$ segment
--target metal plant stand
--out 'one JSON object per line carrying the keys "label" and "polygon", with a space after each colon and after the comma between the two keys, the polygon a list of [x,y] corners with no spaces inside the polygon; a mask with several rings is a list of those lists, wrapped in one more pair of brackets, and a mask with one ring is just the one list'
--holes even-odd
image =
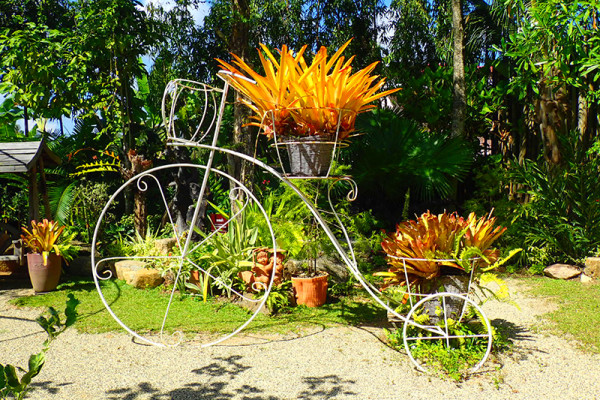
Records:
{"label": "metal plant stand", "polygon": [[[365,279],[359,270],[349,235],[333,204],[331,193],[332,186],[344,181],[351,187],[347,196],[350,201],[357,197],[357,185],[351,178],[346,176],[331,176],[329,168],[324,176],[295,176],[278,170],[253,157],[217,145],[223,118],[229,84],[226,76],[222,77],[225,83],[222,89],[187,80],[175,80],[168,84],[163,99],[163,116],[168,134],[168,145],[192,150],[204,159],[203,164],[190,163],[175,163],[153,168],[136,175],[123,184],[110,198],[101,213],[93,235],[92,248],[93,277],[103,303],[111,315],[124,329],[141,342],[159,346],[177,345],[183,338],[183,334],[166,335],[176,290],[187,270],[192,267],[230,293],[232,298],[254,304],[253,310],[239,326],[227,334],[217,337],[211,336],[203,340],[202,346],[214,345],[230,338],[246,327],[259,313],[271,291],[275,272],[274,267],[268,284],[255,284],[259,294],[249,295],[213,274],[210,269],[193,255],[215,235],[220,234],[227,229],[227,223],[205,237],[177,230],[176,217],[171,211],[173,203],[169,193],[174,190],[161,177],[182,174],[198,174],[196,196],[187,223],[192,227],[197,225],[202,210],[206,209],[210,178],[221,177],[235,183],[236,189],[231,191],[230,197],[237,199],[237,213],[230,217],[229,222],[241,215],[247,207],[258,207],[268,227],[271,244],[275,258],[278,250],[276,239],[268,214],[250,189],[230,175],[214,166],[216,157],[236,157],[246,161],[268,173],[289,187],[303,201],[318,224],[327,236],[352,274],[377,303],[404,324],[404,344],[413,363],[421,370],[427,369],[410,354],[415,341],[423,339],[421,335],[407,336],[407,328],[414,327],[428,333],[428,340],[442,339],[448,343],[457,336],[438,326],[418,324],[413,317],[423,304],[435,298],[440,298],[445,307],[446,300],[457,297],[476,309],[483,318],[487,328],[488,350],[483,358],[472,370],[479,368],[485,361],[491,347],[491,327],[482,310],[464,294],[441,293],[425,297],[415,304],[405,317],[389,305],[385,294]],[[151,264],[171,265],[174,281],[169,301],[156,334],[142,334],[122,320],[123,312],[114,311],[112,294],[104,295],[100,281],[113,278],[114,262],[132,260]],[[101,240],[103,231],[116,223],[110,219],[111,210],[122,206],[124,194],[129,191],[144,193],[150,196],[154,205],[164,207],[164,221],[172,227],[176,243],[172,254],[131,255],[126,251],[116,251],[108,257],[99,257],[103,244]],[[337,237],[313,201],[294,184],[294,179],[319,179],[328,184],[327,197],[338,233]],[[183,99],[191,93],[194,105],[201,105],[202,111],[196,114],[196,130],[179,126],[176,115],[182,108]],[[281,160],[279,148],[289,145],[278,139],[277,132],[274,132],[277,157]],[[339,145],[335,139],[331,158],[337,157]],[[216,312],[212,317],[220,318]]]}

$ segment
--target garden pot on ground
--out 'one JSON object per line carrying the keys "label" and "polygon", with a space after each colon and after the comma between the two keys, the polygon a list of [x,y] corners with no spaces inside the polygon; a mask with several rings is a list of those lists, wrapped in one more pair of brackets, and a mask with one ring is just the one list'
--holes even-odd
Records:
{"label": "garden pot on ground", "polygon": [[307,137],[282,137],[282,141],[287,149],[289,159],[291,175],[312,177],[313,176],[325,176],[328,172],[332,159],[332,155],[335,143],[328,138],[320,136],[309,136]]}
{"label": "garden pot on ground", "polygon": [[35,292],[45,292],[55,290],[59,282],[62,268],[62,257],[53,253],[49,254],[47,260],[47,264],[44,266],[42,254],[36,253],[27,254],[27,261],[29,274],[32,285]]}
{"label": "garden pot on ground", "polygon": [[328,274],[324,273],[324,275],[306,278],[296,277],[291,278],[297,305],[305,305],[309,307],[317,307],[322,305],[325,303],[327,296],[328,278]]}

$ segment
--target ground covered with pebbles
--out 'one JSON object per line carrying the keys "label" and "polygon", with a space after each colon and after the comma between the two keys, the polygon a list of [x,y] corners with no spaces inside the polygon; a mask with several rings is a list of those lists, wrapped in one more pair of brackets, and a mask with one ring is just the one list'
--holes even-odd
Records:
{"label": "ground covered with pebbles", "polygon": [[[406,354],[392,350],[381,341],[382,328],[341,326],[325,329],[321,328],[295,335],[259,337],[242,334],[223,344],[205,348],[194,342],[187,342],[174,348],[161,348],[137,344],[123,332],[104,334],[79,334],[72,328],[57,338],[47,355],[47,361],[40,375],[36,377],[28,399],[261,399],[272,400],[295,399],[546,399],[600,399],[600,384],[596,376],[600,368],[600,356],[583,351],[570,339],[547,334],[539,329],[539,316],[553,309],[554,304],[527,295],[526,280],[509,279],[509,283],[514,299],[521,309],[508,304],[489,302],[484,307],[488,318],[509,327],[514,345],[513,351],[494,362],[487,362],[479,373],[461,384],[416,372]],[[0,362],[26,366],[29,354],[39,351],[45,335],[35,321],[41,310],[18,309],[8,303],[9,298],[31,293],[26,289],[0,290]]]}

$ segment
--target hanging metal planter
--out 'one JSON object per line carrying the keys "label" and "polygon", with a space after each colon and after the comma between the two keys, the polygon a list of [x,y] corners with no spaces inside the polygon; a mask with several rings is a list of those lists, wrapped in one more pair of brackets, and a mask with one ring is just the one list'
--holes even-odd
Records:
{"label": "hanging metal planter", "polygon": [[336,143],[320,136],[309,136],[305,137],[282,137],[282,145],[286,147],[290,169],[289,173],[294,176],[306,176],[310,177],[317,176],[327,176],[331,166],[334,150]]}
{"label": "hanging metal planter", "polygon": [[272,146],[276,149],[277,157],[284,175],[290,178],[325,178],[330,176],[332,163],[338,156],[337,152],[338,148],[347,144],[340,139],[347,137],[347,132],[353,129],[355,114],[345,110],[324,107],[322,108],[308,108],[286,109],[285,113],[272,111],[267,112],[261,124],[267,136],[272,138],[274,142]]}

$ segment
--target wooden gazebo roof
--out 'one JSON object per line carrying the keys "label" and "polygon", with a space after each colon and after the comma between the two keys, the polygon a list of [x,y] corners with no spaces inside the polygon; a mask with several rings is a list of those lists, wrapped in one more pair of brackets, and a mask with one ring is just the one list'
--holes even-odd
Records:
{"label": "wooden gazebo roof", "polygon": [[38,185],[37,176],[39,172],[42,198],[43,199],[46,218],[50,218],[50,208],[48,198],[46,180],[44,169],[47,166],[55,166],[61,164],[61,160],[57,155],[50,151],[43,140],[35,142],[0,142],[0,173],[23,173],[27,175],[29,179],[29,220],[39,220],[39,195],[40,191]]}
{"label": "wooden gazebo roof", "polygon": [[0,173],[27,173],[36,165],[39,158],[42,157],[44,166],[55,166],[60,164],[61,160],[57,155],[50,151],[44,141],[38,141],[34,142],[0,142]]}

